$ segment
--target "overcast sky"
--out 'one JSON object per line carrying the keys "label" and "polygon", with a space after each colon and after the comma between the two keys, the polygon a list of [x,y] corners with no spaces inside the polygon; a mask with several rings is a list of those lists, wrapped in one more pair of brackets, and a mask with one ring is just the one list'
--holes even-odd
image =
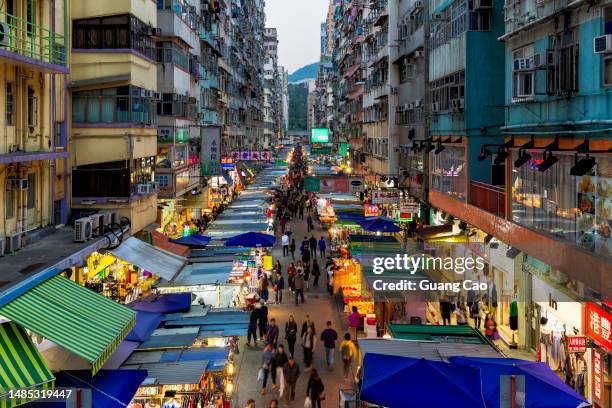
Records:
{"label": "overcast sky", "polygon": [[266,0],[266,27],[277,27],[279,39],[279,64],[284,66],[291,73],[303,66],[318,61],[320,56],[320,24],[325,21],[329,0]]}

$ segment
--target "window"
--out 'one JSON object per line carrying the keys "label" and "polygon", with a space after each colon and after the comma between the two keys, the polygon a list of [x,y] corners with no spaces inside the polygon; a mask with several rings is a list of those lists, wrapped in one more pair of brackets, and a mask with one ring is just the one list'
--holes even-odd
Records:
{"label": "window", "polygon": [[14,190],[5,190],[4,201],[5,199],[5,219],[9,219],[14,217]]}
{"label": "window", "polygon": [[452,101],[464,98],[465,92],[465,71],[460,71],[430,82],[432,102],[438,104],[438,111],[444,111],[450,110],[454,107]]}
{"label": "window", "polygon": [[27,101],[27,115],[28,115],[27,119],[29,127],[36,127],[38,123],[38,98],[35,93],[34,89],[28,86]]}
{"label": "window", "polygon": [[166,187],[170,187],[170,182],[169,175],[161,174],[156,174],[155,176],[156,180],[159,184],[159,186],[163,188]]}
{"label": "window", "polygon": [[534,99],[535,92],[535,72],[531,67],[532,63],[528,64],[528,69],[520,69],[522,65],[520,60],[527,60],[532,61],[534,52],[533,45],[529,45],[513,51],[512,66],[512,102],[520,102]]}
{"label": "window", "polygon": [[78,123],[134,123],[148,125],[154,125],[157,121],[157,95],[152,91],[132,86],[125,86],[114,88],[75,92],[73,94],[73,122]]}
{"label": "window", "polygon": [[443,151],[438,154],[430,152],[431,174],[431,187],[432,189],[460,200],[465,200],[466,196],[465,147],[447,145]]}
{"label": "window", "polygon": [[14,126],[14,91],[12,82],[7,82],[5,90],[6,92],[6,122],[7,126]]}
{"label": "window", "polygon": [[612,86],[612,57],[608,57],[604,59],[604,85],[607,86]]}
{"label": "window", "polygon": [[578,68],[579,64],[578,55],[578,45],[575,40],[574,36],[574,32],[570,31],[548,37],[549,39],[549,51],[552,55],[552,63],[547,66],[547,94],[566,95],[578,91]]}
{"label": "window", "polygon": [[36,204],[36,177],[34,173],[30,173],[32,174],[28,174],[27,181],[28,179],[27,201],[27,209],[31,209],[35,208]]}
{"label": "window", "polygon": [[35,10],[35,3],[34,5],[35,0],[27,0],[27,8],[26,12],[27,24],[27,36],[31,36],[35,34],[34,32],[35,16],[36,11]]}
{"label": "window", "polygon": [[176,65],[180,67],[186,71],[189,71],[190,66],[189,55],[188,50],[184,48],[175,43],[171,42],[157,42],[157,62],[163,64],[167,63],[171,63]]}

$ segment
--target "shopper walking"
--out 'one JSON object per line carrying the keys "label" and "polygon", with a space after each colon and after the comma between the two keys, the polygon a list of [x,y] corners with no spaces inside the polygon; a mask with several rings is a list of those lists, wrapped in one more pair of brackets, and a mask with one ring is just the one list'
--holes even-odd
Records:
{"label": "shopper walking", "polygon": [[474,320],[474,324],[475,328],[480,329],[481,325],[481,302],[477,297],[472,303],[472,304],[470,308],[470,314],[473,320]]}
{"label": "shopper walking", "polygon": [[309,232],[313,230],[314,228],[313,223],[313,219],[311,215],[309,214],[307,217],[306,221],[307,223],[307,231]]}
{"label": "shopper walking", "polygon": [[318,242],[318,246],[320,254],[320,257],[323,258],[326,256],[326,242],[324,238],[325,237],[321,237]]}
{"label": "shopper walking", "polygon": [[313,287],[318,287],[319,279],[321,274],[319,265],[316,259],[313,261],[312,270],[311,272],[314,278],[313,283]]}
{"label": "shopper walking", "polygon": [[440,306],[440,311],[443,323],[443,325],[450,325],[451,323],[451,315],[453,311],[454,305],[446,299],[444,299],[439,302]]}
{"label": "shopper walking", "polygon": [[312,367],[313,361],[313,355],[316,349],[316,345],[317,339],[314,333],[313,327],[309,326],[306,331],[302,337],[302,344],[304,355],[304,359],[305,371],[309,371]]}
{"label": "shopper walking", "polygon": [[282,344],[277,347],[275,355],[272,361],[272,367],[271,374],[273,383],[272,388],[273,390],[277,388],[277,385],[281,387],[280,393],[282,396],[283,390],[283,374],[282,372],[283,368],[288,361],[288,357],[286,353],[283,345]]}
{"label": "shopper walking", "polygon": [[311,406],[313,408],[322,408],[321,401],[325,399],[324,392],[325,388],[321,378],[318,373],[316,369],[313,368],[311,372],[307,387],[306,393],[308,398],[310,398]]}
{"label": "shopper walking", "polygon": [[291,254],[293,262],[294,260],[295,262],[295,257],[296,245],[295,240],[296,239],[292,238],[289,249],[290,249]]}
{"label": "shopper walking", "polygon": [[305,285],[304,276],[303,272],[298,272],[294,279],[295,301],[295,305],[297,306],[299,302],[298,303],[298,298],[302,298],[301,299],[302,304],[305,303],[304,295],[304,291]]}
{"label": "shopper walking", "polygon": [[289,247],[290,241],[289,236],[285,233],[284,232],[281,238],[281,241],[283,253],[284,258],[285,257],[289,255]]}
{"label": "shopper walking", "polygon": [[268,308],[266,305],[265,301],[262,299],[260,302],[261,307],[260,308],[260,312],[258,325],[260,338],[262,338],[263,339],[268,327]]}
{"label": "shopper walking", "polygon": [[264,272],[259,280],[259,288],[260,296],[263,300],[267,302],[269,298],[269,282],[267,276]]}
{"label": "shopper walking", "polygon": [[352,309],[352,313],[348,316],[348,320],[349,332],[351,336],[351,338],[355,341],[357,341],[357,332],[360,325],[360,316],[358,312],[357,306],[353,306]]}
{"label": "shopper walking", "polygon": [[267,344],[272,344],[274,349],[276,349],[277,344],[279,335],[279,329],[277,325],[276,326],[276,322],[275,318],[272,318],[269,325],[266,333],[265,338]]}
{"label": "shopper walking", "polygon": [[297,338],[298,327],[293,315],[290,315],[285,325],[285,338],[288,344],[289,354],[293,358],[295,351],[295,345]]}
{"label": "shopper walking", "polygon": [[492,313],[487,313],[485,323],[484,322],[485,330],[485,334],[489,340],[493,341],[496,333],[497,331],[497,325],[495,321]]}
{"label": "shopper walking", "polygon": [[353,342],[349,333],[345,333],[344,339],[340,344],[339,348],[341,357],[343,362],[343,373],[345,381],[349,379],[353,362],[357,355],[357,351],[354,342]]}
{"label": "shopper walking", "polygon": [[285,280],[282,274],[278,273],[276,276],[275,291],[275,300],[276,304],[281,304],[282,302],[283,295],[283,291],[285,287]]}
{"label": "shopper walking", "polygon": [[315,259],[317,254],[317,241],[313,234],[312,236],[311,234],[311,238],[309,239],[309,243],[310,251],[312,258]]}
{"label": "shopper walking", "polygon": [[284,385],[284,395],[282,396],[286,402],[293,401],[295,400],[295,392],[298,379],[300,375],[299,366],[292,355],[283,369]]}
{"label": "shopper walking", "polygon": [[261,362],[262,366],[261,368],[263,371],[263,381],[262,385],[261,394],[264,395],[267,393],[267,383],[268,377],[270,373],[271,368],[274,357],[274,349],[272,344],[267,344],[264,348],[262,352]]}
{"label": "shopper walking", "polygon": [[456,321],[458,325],[466,325],[468,324],[467,319],[467,309],[464,303],[460,303],[455,311]]}
{"label": "shopper walking", "polygon": [[294,263],[292,261],[287,271],[288,277],[288,283],[291,290],[291,291],[295,291],[294,284],[294,280],[297,273],[297,270]]}
{"label": "shopper walking", "polygon": [[334,359],[335,355],[336,342],[338,339],[338,335],[336,331],[332,327],[332,321],[327,321],[326,325],[326,329],[323,330],[320,338],[324,346],[327,366],[330,371],[333,370]]}
{"label": "shopper walking", "polygon": [[308,327],[312,327],[314,335],[315,333],[316,335],[316,330],[314,321],[311,318],[309,314],[307,314],[301,328],[300,336],[302,337],[306,332],[308,328]]}
{"label": "shopper walking", "polygon": [[253,338],[254,344],[256,347],[257,343],[257,331],[258,323],[260,316],[260,305],[257,303],[251,312],[249,319],[248,331],[247,342],[247,346],[251,346],[251,338]]}

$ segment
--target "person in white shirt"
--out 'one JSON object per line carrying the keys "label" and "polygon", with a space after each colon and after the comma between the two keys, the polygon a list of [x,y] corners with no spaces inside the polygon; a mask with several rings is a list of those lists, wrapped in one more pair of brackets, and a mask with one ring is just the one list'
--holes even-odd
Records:
{"label": "person in white shirt", "polygon": [[284,235],[283,233],[281,240],[283,252],[283,256],[288,256],[289,254],[289,236],[285,233]]}

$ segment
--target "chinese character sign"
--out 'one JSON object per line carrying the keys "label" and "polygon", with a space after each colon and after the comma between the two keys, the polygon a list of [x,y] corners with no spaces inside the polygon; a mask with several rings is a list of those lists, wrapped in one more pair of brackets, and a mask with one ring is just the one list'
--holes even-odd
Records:
{"label": "chinese character sign", "polygon": [[587,304],[588,322],[587,333],[599,344],[609,350],[612,350],[611,323],[612,319],[612,315],[600,307],[592,303]]}
{"label": "chinese character sign", "polygon": [[367,217],[374,217],[379,216],[379,209],[377,205],[365,204],[364,207],[364,216]]}
{"label": "chinese character sign", "polygon": [[400,194],[399,190],[373,190],[372,195],[372,200],[371,200],[373,204],[399,204],[400,200]]}
{"label": "chinese character sign", "polygon": [[582,353],[586,352],[586,337],[584,336],[567,336],[567,338],[568,352],[573,353]]}
{"label": "chinese character sign", "polygon": [[221,175],[221,169],[220,142],[221,130],[219,127],[201,127],[202,137],[201,159],[202,173],[205,175]]}
{"label": "chinese character sign", "polygon": [[271,161],[272,157],[272,153],[269,151],[235,151],[231,154],[234,161]]}
{"label": "chinese character sign", "polygon": [[593,393],[594,397],[598,400],[602,400],[602,359],[601,355],[597,350],[593,349]]}

